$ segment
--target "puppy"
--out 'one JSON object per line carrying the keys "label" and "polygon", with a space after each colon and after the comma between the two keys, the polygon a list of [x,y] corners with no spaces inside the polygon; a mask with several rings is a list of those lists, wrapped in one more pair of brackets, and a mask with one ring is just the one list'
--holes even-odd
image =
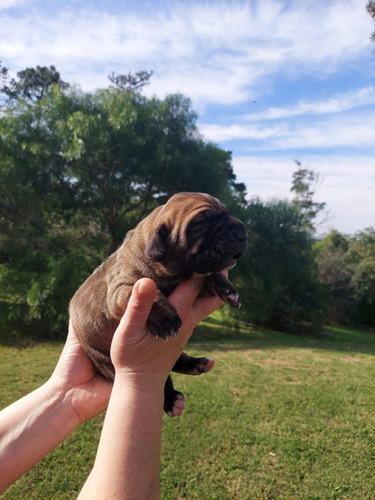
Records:
{"label": "puppy", "polygon": [[[217,199],[207,194],[182,192],[172,196],[166,204],[157,208],[128,233],[119,249],[100,265],[75,293],[70,304],[70,315],[75,332],[97,371],[109,380],[114,379],[114,368],[110,358],[110,348],[113,335],[124,312],[134,284],[140,277],[149,277],[157,283],[158,293],[148,320],[149,331],[154,335],[165,339],[176,334],[181,326],[181,321],[174,307],[166,299],[179,282],[195,276],[206,276],[202,294],[216,295],[231,306],[238,308],[242,303],[235,287],[220,271],[231,269],[247,249],[247,233],[243,224],[231,216],[227,208]],[[211,370],[214,360],[207,358],[195,358],[183,353],[172,370],[181,373],[198,374]],[[166,381],[164,411],[171,416],[181,414],[184,407],[184,396],[174,389],[170,375]]]}

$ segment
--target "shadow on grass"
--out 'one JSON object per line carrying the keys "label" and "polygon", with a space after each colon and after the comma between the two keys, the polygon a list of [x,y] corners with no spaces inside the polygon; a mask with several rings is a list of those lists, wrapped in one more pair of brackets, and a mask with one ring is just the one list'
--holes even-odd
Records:
{"label": "shadow on grass", "polygon": [[293,333],[271,330],[232,320],[224,321],[214,317],[209,317],[197,326],[189,345],[199,344],[204,345],[204,350],[220,350],[225,351],[247,349],[258,349],[262,350],[280,348],[299,348],[329,350],[375,355],[375,333],[357,329],[333,327],[327,327],[316,333]]}
{"label": "shadow on grass", "polygon": [[60,344],[64,343],[68,330],[66,327],[66,333],[63,333],[64,337],[62,340],[56,339],[52,339],[42,330],[37,328],[14,325],[9,327],[0,324],[0,346],[16,348],[22,350],[34,346],[34,345],[43,343]]}
{"label": "shadow on grass", "polygon": [[[235,319],[226,319],[214,314],[203,321],[197,326],[187,348],[199,344],[207,353],[214,350],[225,351],[248,349],[257,349],[261,350],[281,348],[299,348],[329,350],[375,355],[375,333],[357,329],[334,327],[326,327],[317,333],[294,333],[277,331],[255,326]],[[64,340],[52,340],[29,330],[22,331],[18,329],[4,331],[0,327],[0,346],[13,347],[20,350],[30,348],[39,343],[63,346]]]}

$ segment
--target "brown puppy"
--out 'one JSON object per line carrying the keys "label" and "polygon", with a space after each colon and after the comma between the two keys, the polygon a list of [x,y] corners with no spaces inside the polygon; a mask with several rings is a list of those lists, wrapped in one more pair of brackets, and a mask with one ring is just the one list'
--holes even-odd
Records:
{"label": "brown puppy", "polygon": [[[149,330],[157,337],[167,338],[172,335],[176,335],[181,325],[181,321],[176,311],[166,298],[179,282],[198,275],[207,275],[203,293],[218,296],[233,307],[240,307],[240,298],[235,286],[220,272],[231,268],[247,249],[247,234],[243,224],[232,217],[226,207],[218,200],[209,195],[200,193],[177,193],[164,205],[159,207],[127,234],[122,246],[98,267],[76,292],[70,304],[70,314],[76,334],[98,372],[113,381],[114,368],[110,358],[110,348],[113,335],[124,312],[134,284],[140,277],[149,277],[157,283],[158,294],[148,320]],[[183,353],[174,367],[174,371],[190,374],[200,374],[212,368],[214,362],[208,358],[194,358]],[[184,406],[183,395],[173,389],[172,379],[168,377],[165,392],[165,411],[171,416],[180,414]]]}

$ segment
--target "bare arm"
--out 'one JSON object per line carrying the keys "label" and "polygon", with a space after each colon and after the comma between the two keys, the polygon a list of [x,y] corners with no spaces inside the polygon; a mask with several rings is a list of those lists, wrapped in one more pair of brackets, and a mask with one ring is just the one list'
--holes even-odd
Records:
{"label": "bare arm", "polygon": [[102,432],[94,467],[78,499],[113,499],[117,498],[137,500],[153,500],[159,498],[159,479],[161,436],[163,405],[163,393],[152,395],[139,389],[130,386],[126,380],[116,380],[113,390]]}
{"label": "bare arm", "polygon": [[67,341],[58,363],[51,378],[44,384],[33,392],[22,398],[0,412],[0,492],[2,492],[11,484],[59,444],[80,424],[105,410],[110,396],[112,385],[96,375],[92,366],[70,327]]}
{"label": "bare arm", "polygon": [[0,417],[0,493],[4,490],[55,447],[73,430],[77,419],[76,415],[70,413],[64,404],[62,394],[54,394],[46,384],[18,401],[1,412]]}

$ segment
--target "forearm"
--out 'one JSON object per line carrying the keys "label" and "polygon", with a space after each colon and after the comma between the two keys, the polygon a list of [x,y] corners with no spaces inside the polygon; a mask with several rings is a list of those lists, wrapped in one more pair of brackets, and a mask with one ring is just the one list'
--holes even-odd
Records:
{"label": "forearm", "polygon": [[154,500],[159,498],[160,449],[164,394],[162,388],[152,395],[128,384],[127,381],[115,381],[104,424],[94,467],[79,497],[81,500],[94,498],[100,500],[118,498],[136,500]]}
{"label": "forearm", "polygon": [[14,403],[0,412],[0,493],[2,492],[66,438],[80,423],[72,408],[66,395],[57,393],[51,384],[48,382],[20,400]]}

